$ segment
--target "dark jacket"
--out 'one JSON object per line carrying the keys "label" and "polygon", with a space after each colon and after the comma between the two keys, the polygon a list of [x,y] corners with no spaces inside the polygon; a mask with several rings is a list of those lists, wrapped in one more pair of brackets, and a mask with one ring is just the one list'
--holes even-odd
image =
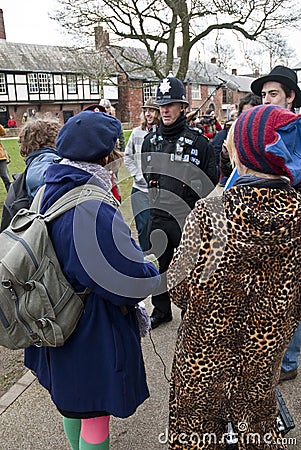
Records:
{"label": "dark jacket", "polygon": [[168,134],[164,134],[165,130],[161,125],[156,133],[152,131],[146,136],[142,145],[142,169],[149,188],[150,199],[153,215],[178,218],[181,222],[194,206],[198,199],[207,195],[213,188],[217,181],[215,158],[211,145],[208,140],[199,129],[191,127],[187,124],[183,125],[183,120],[179,127],[169,127]]}
{"label": "dark jacket", "polygon": [[[64,273],[76,291],[81,292],[87,286],[91,291],[85,302],[85,308],[77,327],[64,346],[59,348],[41,348],[31,347],[25,351],[25,365],[36,372],[40,383],[50,392],[52,399],[60,411],[76,413],[76,417],[95,416],[100,410],[121,418],[130,416],[149,395],[147,386],[139,333],[134,305],[141,299],[149,295],[157,286],[159,282],[158,272],[152,264],[144,261],[143,254],[131,238],[129,229],[118,212],[110,204],[89,201],[65,213],[49,224],[49,233]],[[87,183],[91,177],[88,172],[68,165],[54,164],[49,167],[46,176],[46,188],[42,205],[42,212],[73,187]]]}

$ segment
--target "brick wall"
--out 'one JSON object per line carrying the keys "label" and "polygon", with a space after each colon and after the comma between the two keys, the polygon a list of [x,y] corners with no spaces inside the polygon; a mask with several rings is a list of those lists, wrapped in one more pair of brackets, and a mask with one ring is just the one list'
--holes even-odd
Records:
{"label": "brick wall", "polygon": [[42,117],[58,118],[60,123],[63,125],[65,116],[72,112],[74,116],[75,115],[82,111],[85,107],[92,103],[90,101],[85,104],[81,103],[75,104],[64,104],[62,107],[61,104],[43,104],[39,106],[38,104],[27,104],[13,107],[9,107],[8,116],[12,115],[15,119],[17,123],[17,127],[22,126],[22,119],[24,112],[27,112],[29,117],[29,113],[31,110],[35,110],[37,116]]}
{"label": "brick wall", "polygon": [[118,80],[119,84],[118,93],[119,98],[118,105],[116,105],[116,116],[123,122],[127,122],[132,124],[132,127],[136,127],[140,125],[141,106],[143,105],[143,101],[142,97],[143,93],[142,88],[142,81],[135,81],[127,79],[126,75],[121,75]]}

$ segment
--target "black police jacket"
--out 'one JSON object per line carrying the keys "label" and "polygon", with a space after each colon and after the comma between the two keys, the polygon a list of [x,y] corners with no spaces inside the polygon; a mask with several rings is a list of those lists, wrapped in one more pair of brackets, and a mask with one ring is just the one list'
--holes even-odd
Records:
{"label": "black police jacket", "polygon": [[215,156],[212,147],[208,140],[199,129],[190,127],[187,123],[180,133],[176,133],[176,127],[174,135],[164,136],[159,130],[150,132],[145,138],[142,147],[142,171],[149,188],[150,204],[153,216],[172,217],[180,221],[185,218],[194,206],[198,199],[206,196],[214,187],[217,182]]}

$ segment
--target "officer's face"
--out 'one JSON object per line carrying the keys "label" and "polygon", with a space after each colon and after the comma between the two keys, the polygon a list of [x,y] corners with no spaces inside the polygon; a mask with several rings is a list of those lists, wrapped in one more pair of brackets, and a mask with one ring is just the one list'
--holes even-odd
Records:
{"label": "officer's face", "polygon": [[178,118],[180,116],[183,109],[183,103],[171,103],[169,104],[160,106],[160,112],[163,123],[167,126],[172,125]]}

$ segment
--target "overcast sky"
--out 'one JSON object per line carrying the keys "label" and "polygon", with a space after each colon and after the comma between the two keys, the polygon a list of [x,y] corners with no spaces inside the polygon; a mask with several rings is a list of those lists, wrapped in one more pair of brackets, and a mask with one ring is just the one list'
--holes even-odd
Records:
{"label": "overcast sky", "polygon": [[[0,0],[0,7],[3,10],[7,41],[13,42],[38,44],[47,45],[71,45],[71,38],[65,35],[57,23],[49,18],[49,13],[53,12],[57,4],[57,0]],[[301,33],[295,29],[289,42],[290,47],[295,49],[296,57],[296,63],[301,61],[301,48],[300,44],[301,38]]]}
{"label": "overcast sky", "polygon": [[67,44],[66,39],[62,32],[59,31],[59,27],[56,22],[50,19],[48,14],[54,10],[56,4],[55,0],[0,0],[0,7],[3,11],[6,34],[6,40],[12,42],[48,45],[62,45]]}

